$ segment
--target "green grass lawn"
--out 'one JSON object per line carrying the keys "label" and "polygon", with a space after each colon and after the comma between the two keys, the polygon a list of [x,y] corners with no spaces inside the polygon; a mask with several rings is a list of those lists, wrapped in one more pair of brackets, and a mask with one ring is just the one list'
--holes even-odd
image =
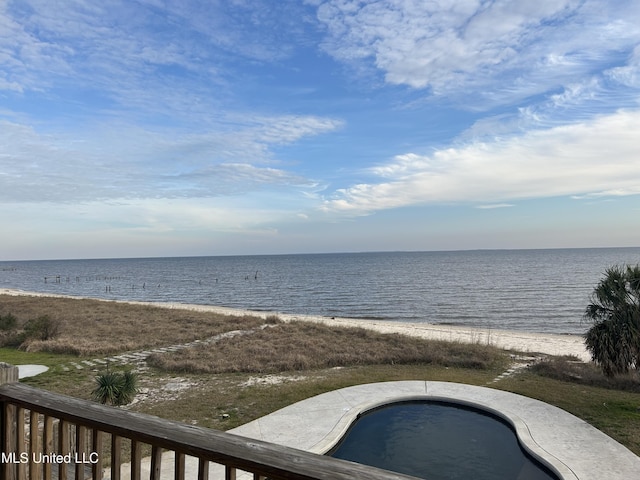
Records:
{"label": "green grass lawn", "polygon": [[[488,385],[502,371],[498,368],[482,370],[434,365],[369,365],[315,370],[279,372],[280,382],[275,384],[257,384],[246,386],[248,380],[267,376],[247,373],[169,375],[153,369],[139,377],[144,388],[158,388],[162,393],[162,386],[179,379],[189,386],[177,394],[166,397],[152,394],[145,400],[131,406],[131,410],[210,428],[228,430],[301,400],[329,391],[358,384],[387,381],[414,380],[448,381],[496,388],[538,399],[556,406],[583,419],[640,455],[640,393],[579,384],[545,377],[527,370]],[[50,371],[23,381],[32,386],[87,399],[94,386],[95,373],[89,370],[62,372],[55,368]],[[29,356],[29,363],[38,358],[46,358]],[[48,365],[54,365],[49,357]]]}

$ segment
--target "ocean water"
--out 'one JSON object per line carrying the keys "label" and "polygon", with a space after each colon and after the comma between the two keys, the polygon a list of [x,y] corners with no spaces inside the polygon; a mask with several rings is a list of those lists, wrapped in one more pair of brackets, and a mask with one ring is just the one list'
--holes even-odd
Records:
{"label": "ocean water", "polygon": [[581,334],[590,326],[581,319],[592,291],[609,266],[640,263],[640,248],[605,248],[599,249],[496,250],[441,252],[398,252],[319,254],[122,259],[30,261],[0,262],[0,288],[110,299],[185,303],[233,307],[253,310],[404,322],[420,322],[546,333]]}

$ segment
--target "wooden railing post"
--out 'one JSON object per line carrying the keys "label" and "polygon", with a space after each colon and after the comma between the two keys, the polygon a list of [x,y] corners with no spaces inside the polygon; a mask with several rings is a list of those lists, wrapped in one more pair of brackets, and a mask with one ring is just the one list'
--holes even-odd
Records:
{"label": "wooden railing post", "polygon": [[112,433],[111,438],[111,480],[121,480],[121,467],[122,463],[121,459],[122,439],[121,437],[117,435]]}
{"label": "wooden railing post", "polygon": [[142,450],[142,446],[137,440],[133,439],[131,441],[131,480],[142,480],[141,470]]}
{"label": "wooden railing post", "polygon": [[95,462],[92,466],[92,475],[94,479],[101,480],[103,475],[103,461],[102,457],[103,453],[103,433],[99,430],[94,428],[92,431],[92,440],[93,452],[98,456]]}
{"label": "wooden railing post", "polygon": [[[6,456],[13,454],[17,451],[15,447],[14,433],[14,413],[15,407],[7,403],[0,401],[0,452]],[[0,385],[19,382],[19,371],[18,367],[4,362],[0,362]],[[15,478],[15,465],[7,461],[0,464],[0,477],[9,480]]]}
{"label": "wooden railing post", "polygon": [[42,446],[39,430],[39,413],[31,410],[29,416],[29,452],[31,460],[29,464],[29,480],[40,480],[42,471],[41,465],[33,460],[42,454],[41,446]]}
{"label": "wooden railing post", "polygon": [[13,383],[18,382],[19,376],[19,371],[18,367],[4,362],[0,362],[0,385],[9,383]]}
{"label": "wooden railing post", "polygon": [[[59,431],[58,432],[58,453],[63,456],[71,452],[70,445],[70,424],[65,420],[61,419],[58,424]],[[67,465],[63,463],[58,463],[58,476],[59,480],[68,480],[68,470]]]}
{"label": "wooden railing post", "polygon": [[160,480],[161,472],[162,448],[156,446],[152,447],[150,470],[151,468],[150,477],[151,480]]}
{"label": "wooden railing post", "polygon": [[[48,415],[45,415],[43,433],[43,450],[45,455],[51,455],[54,451],[54,418]],[[44,464],[43,473],[43,479],[48,480],[52,477],[52,464],[48,462]]]}
{"label": "wooden railing post", "polygon": [[[76,437],[76,447],[75,449],[76,459],[80,457],[86,453],[87,449],[86,440],[86,436],[87,432],[86,427],[80,425],[76,425],[76,429],[75,433]],[[75,469],[75,480],[84,480],[85,476],[84,473],[84,464],[76,462]]]}

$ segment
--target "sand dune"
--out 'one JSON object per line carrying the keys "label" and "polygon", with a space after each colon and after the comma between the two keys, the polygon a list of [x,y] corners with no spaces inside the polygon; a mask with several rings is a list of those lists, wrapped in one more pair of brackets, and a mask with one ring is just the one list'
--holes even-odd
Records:
{"label": "sand dune", "polygon": [[[366,328],[385,333],[397,333],[430,339],[476,343],[489,344],[502,348],[534,353],[541,353],[553,355],[573,355],[585,361],[590,361],[590,356],[585,347],[583,337],[578,335],[543,334],[509,330],[498,330],[445,325],[436,325],[425,323],[412,323],[316,316],[289,314],[277,312],[260,312],[248,310],[214,306],[173,303],[164,303],[129,301],[122,301],[126,303],[150,305],[165,308],[175,308],[214,312],[231,315],[253,315],[263,317],[275,314],[285,321],[295,320],[316,322],[331,325],[359,327]],[[0,289],[0,294],[63,297],[63,295],[57,295],[33,292],[28,292],[12,289]]]}

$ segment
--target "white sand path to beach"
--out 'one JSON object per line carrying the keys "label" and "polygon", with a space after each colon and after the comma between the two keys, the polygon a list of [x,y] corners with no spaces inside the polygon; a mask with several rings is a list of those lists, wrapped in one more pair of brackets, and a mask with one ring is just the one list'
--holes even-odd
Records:
{"label": "white sand path to beach", "polygon": [[[104,301],[116,301],[124,303],[155,306],[164,308],[185,309],[239,316],[248,315],[263,317],[274,315],[285,321],[308,321],[330,325],[366,328],[384,333],[398,333],[421,338],[469,343],[488,344],[504,349],[532,353],[539,353],[553,355],[573,355],[584,361],[589,361],[591,357],[585,347],[583,337],[579,335],[545,334],[511,330],[487,329],[448,325],[436,325],[425,323],[413,323],[343,318],[255,311],[215,306],[174,303],[163,303],[96,299]],[[11,295],[39,296],[73,298],[87,298],[24,291],[13,289],[0,289],[0,294]]]}

